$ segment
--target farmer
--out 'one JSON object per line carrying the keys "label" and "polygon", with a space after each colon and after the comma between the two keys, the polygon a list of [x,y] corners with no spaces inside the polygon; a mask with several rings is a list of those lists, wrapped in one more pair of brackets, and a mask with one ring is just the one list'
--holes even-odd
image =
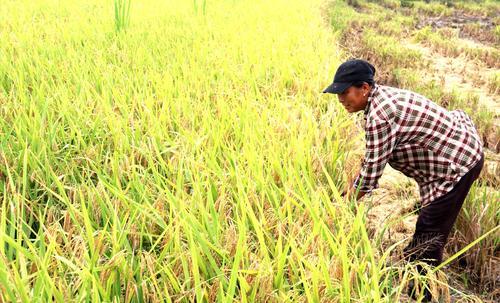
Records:
{"label": "farmer", "polygon": [[409,261],[420,260],[434,266],[442,263],[444,245],[471,186],[478,177],[484,162],[483,147],[474,124],[468,115],[461,110],[449,111],[421,95],[411,91],[376,84],[374,80],[375,68],[365,60],[353,59],[341,64],[337,70],[332,84],[322,92],[336,94],[340,102],[349,113],[364,111],[364,126],[366,134],[366,152],[359,173],[344,195],[350,197],[355,195],[359,199],[378,187],[378,181],[387,163],[393,168],[414,179],[419,184],[420,202],[421,207],[412,240],[404,250],[404,258]]}

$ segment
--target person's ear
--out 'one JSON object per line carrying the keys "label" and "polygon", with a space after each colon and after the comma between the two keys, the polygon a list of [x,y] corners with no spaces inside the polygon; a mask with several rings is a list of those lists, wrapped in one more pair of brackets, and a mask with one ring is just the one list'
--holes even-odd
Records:
{"label": "person's ear", "polygon": [[365,97],[367,96],[370,90],[370,85],[368,83],[364,82],[362,87],[364,92],[363,95]]}

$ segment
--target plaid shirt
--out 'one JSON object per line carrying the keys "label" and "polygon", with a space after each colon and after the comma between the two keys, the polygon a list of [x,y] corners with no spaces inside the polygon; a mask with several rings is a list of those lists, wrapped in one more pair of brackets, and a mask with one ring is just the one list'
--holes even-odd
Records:
{"label": "plaid shirt", "polygon": [[360,173],[354,182],[354,187],[364,192],[369,192],[378,187],[378,179],[382,174],[385,166],[388,162],[391,167],[414,179],[418,184],[422,205],[426,205],[430,202],[450,191],[463,175],[467,173],[480,159],[483,147],[474,124],[468,115],[461,110],[449,111],[419,94],[406,90],[375,84],[369,95],[368,102],[364,112],[366,139],[366,152]]}

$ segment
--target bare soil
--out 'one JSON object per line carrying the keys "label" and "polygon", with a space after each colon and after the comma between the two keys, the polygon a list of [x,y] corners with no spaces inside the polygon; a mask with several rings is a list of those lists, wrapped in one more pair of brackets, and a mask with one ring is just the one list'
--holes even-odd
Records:
{"label": "bare soil", "polygon": [[420,29],[426,26],[430,26],[435,29],[448,28],[458,29],[460,38],[466,38],[490,45],[498,45],[499,42],[494,33],[494,29],[496,25],[494,18],[486,16],[475,16],[459,10],[454,10],[453,14],[449,16],[443,16],[433,17],[422,15],[418,17],[416,28]]}
{"label": "bare soil", "polygon": [[[465,56],[453,57],[444,56],[421,44],[406,41],[405,46],[419,51],[423,54],[425,59],[432,63],[430,66],[431,70],[424,77],[431,80],[435,80],[442,84],[444,89],[449,91],[453,89],[459,89],[460,91],[473,93],[479,96],[479,101],[492,110],[498,115],[500,115],[500,96],[496,94],[490,94],[488,91],[487,82],[489,77],[496,69],[486,67],[477,60],[468,60]],[[471,43],[465,40],[462,43]]]}

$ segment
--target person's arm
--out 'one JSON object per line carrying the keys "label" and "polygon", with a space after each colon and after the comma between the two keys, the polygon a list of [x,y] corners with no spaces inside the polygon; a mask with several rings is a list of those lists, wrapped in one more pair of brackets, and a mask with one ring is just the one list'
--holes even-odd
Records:
{"label": "person's arm", "polygon": [[359,199],[374,189],[378,188],[378,181],[394,149],[396,141],[396,128],[388,121],[376,118],[370,121],[366,127],[366,150],[365,157],[363,160],[360,172],[353,183],[351,189],[347,191],[351,193],[351,197],[357,190],[358,192],[357,198]]}
{"label": "person's arm", "polygon": [[[341,193],[341,196],[344,197],[349,200],[355,193],[356,195],[356,188],[352,185],[355,185],[349,181],[348,188]],[[357,194],[356,199],[358,200],[362,198],[366,193],[367,192],[358,191]],[[359,169],[357,173],[356,171],[355,177],[359,175]]]}
{"label": "person's arm", "polygon": [[[347,199],[348,200],[350,200],[350,197],[354,195],[356,193],[356,189],[352,186],[350,186],[349,189],[341,193],[341,197],[343,197]],[[357,200],[361,199],[363,196],[367,194],[367,192],[358,191],[356,199]]]}

